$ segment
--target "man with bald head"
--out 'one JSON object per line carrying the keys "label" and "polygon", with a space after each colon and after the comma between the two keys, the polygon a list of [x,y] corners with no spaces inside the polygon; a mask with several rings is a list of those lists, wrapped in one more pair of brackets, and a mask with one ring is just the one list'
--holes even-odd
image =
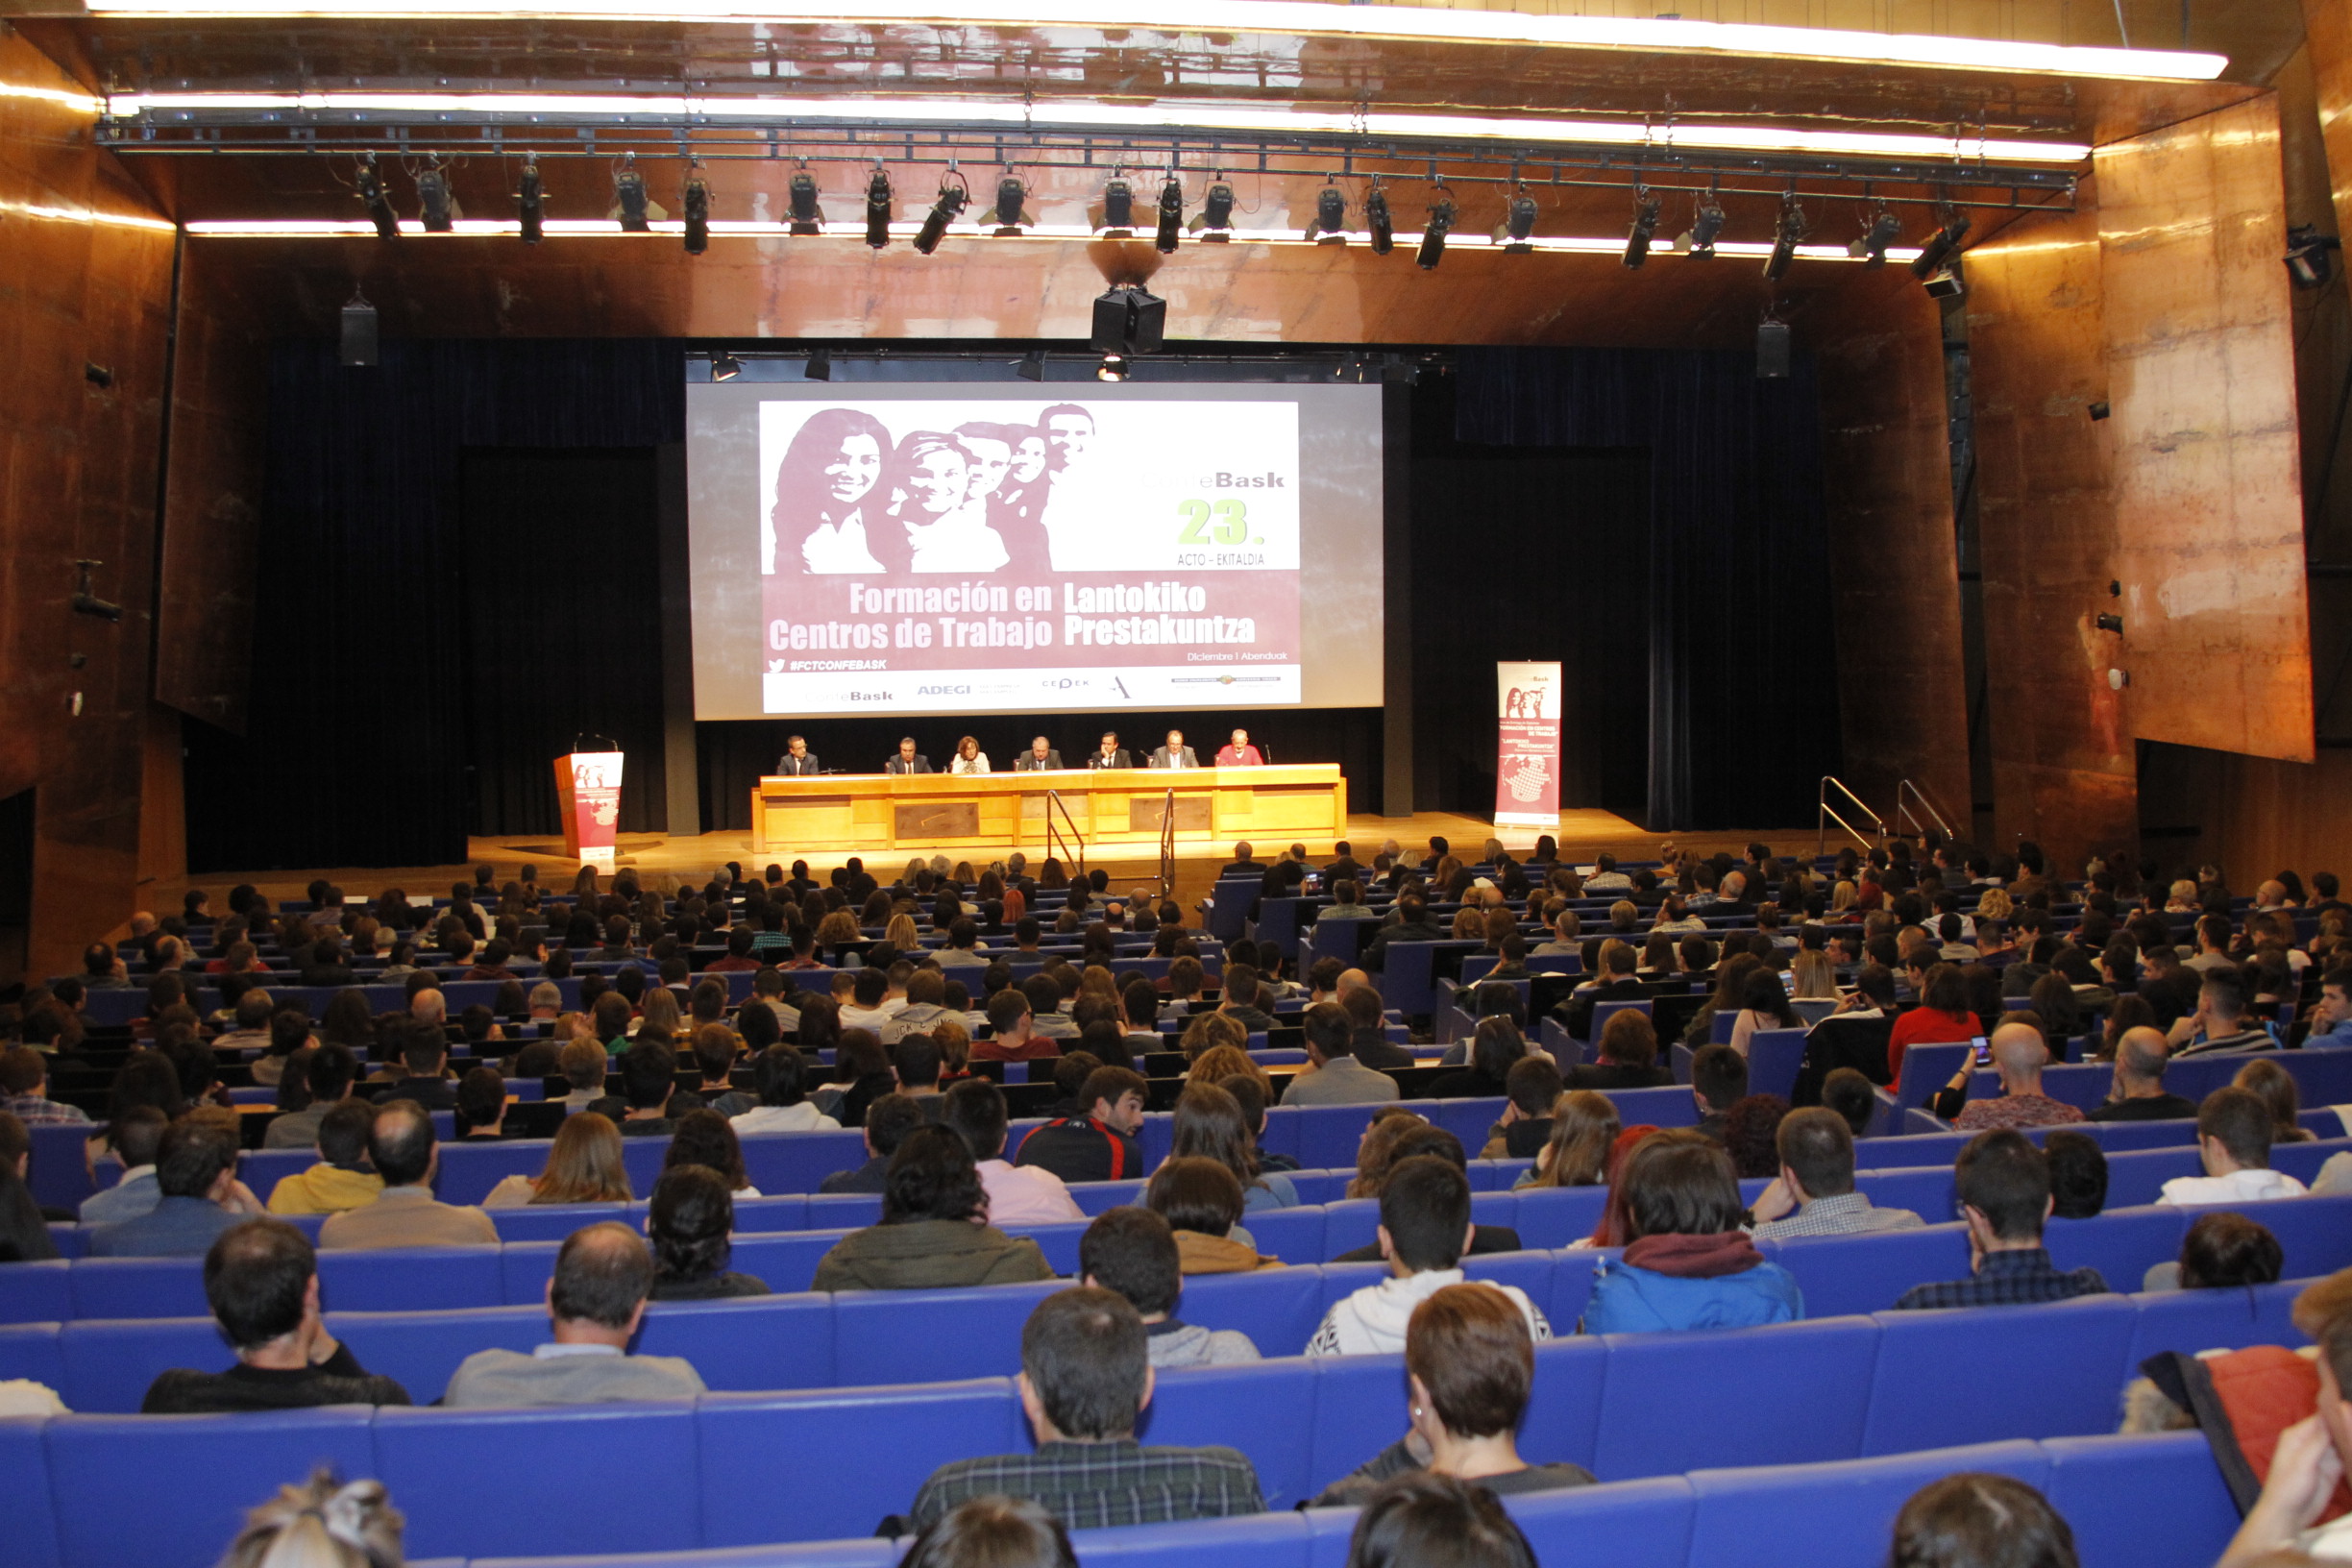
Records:
{"label": "man with bald head", "polygon": [[1956,1129],[1969,1132],[2070,1124],[2086,1119],[2079,1109],[2051,1099],[2041,1092],[2042,1072],[2050,1056],[2040,1026],[2022,1021],[2002,1023],[1991,1037],[1990,1049],[2002,1091],[1998,1097],[1968,1103],[1952,1120]]}
{"label": "man with bald head", "polygon": [[2199,1110],[2195,1102],[2166,1090],[2162,1080],[2169,1050],[2163,1034],[2150,1026],[2127,1030],[2119,1042],[2114,1072],[2114,1086],[2109,1102],[2089,1113],[2087,1119],[2099,1122],[2194,1118]]}
{"label": "man with bald head", "polygon": [[701,1394],[706,1386],[691,1363],[680,1358],[627,1354],[627,1347],[643,1318],[654,1276],[653,1259],[644,1239],[626,1225],[606,1221],[574,1232],[561,1247],[546,1294],[553,1337],[528,1355],[506,1349],[484,1350],[468,1358],[453,1375],[442,1403],[450,1408],[513,1408],[683,1398]]}
{"label": "man with bald head", "polygon": [[375,1116],[368,1139],[369,1159],[384,1188],[371,1203],[329,1216],[322,1224],[317,1246],[322,1250],[494,1245],[500,1240],[495,1226],[481,1209],[445,1204],[435,1198],[431,1184],[438,1163],[437,1139],[430,1115],[413,1099],[396,1098],[383,1103]]}

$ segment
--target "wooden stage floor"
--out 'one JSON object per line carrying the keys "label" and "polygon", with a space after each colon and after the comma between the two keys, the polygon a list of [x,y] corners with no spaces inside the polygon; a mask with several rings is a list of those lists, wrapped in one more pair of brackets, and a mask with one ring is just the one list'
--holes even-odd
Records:
{"label": "wooden stage floor", "polygon": [[[149,882],[142,887],[140,906],[159,914],[176,911],[187,887],[210,891],[217,908],[230,886],[250,881],[273,898],[301,897],[310,880],[324,876],[356,896],[398,885],[410,894],[440,895],[481,862],[495,866],[500,881],[514,876],[523,864],[535,865],[542,887],[567,888],[579,864],[564,856],[559,834],[471,840],[469,861],[462,865],[365,869],[345,867],[216,873]],[[1780,854],[1795,851],[1803,837],[1800,828],[1669,835],[1650,834],[1611,813],[1590,808],[1565,809],[1555,834],[1564,855],[1583,863],[1605,849],[1626,858],[1654,858],[1662,843],[1737,852],[1759,838]],[[740,861],[753,877],[772,856],[754,857],[747,829],[675,838],[661,834],[622,835],[618,862],[646,873],[702,881],[728,860]],[[1444,835],[1457,848],[1475,854],[1490,834],[1517,854],[1531,848],[1541,830],[1519,828],[1496,831],[1485,818],[1425,811],[1407,818],[1351,816],[1349,840],[1359,860],[1366,861],[1390,837],[1414,853],[1424,852],[1431,834]],[[1205,895],[1219,868],[1229,862],[1231,844],[1179,845],[1177,897],[1188,904]],[[1088,867],[1104,869],[1117,892],[1154,884],[1159,871],[1156,854],[1124,846],[1103,857],[1089,856]],[[949,857],[982,865],[1008,852],[1005,845],[976,844]],[[902,870],[907,857],[885,853],[866,857],[880,875]],[[807,856],[819,880],[845,855]],[[1311,855],[1330,854],[1333,841],[1307,841]],[[1257,844],[1261,861],[1287,845]]]}

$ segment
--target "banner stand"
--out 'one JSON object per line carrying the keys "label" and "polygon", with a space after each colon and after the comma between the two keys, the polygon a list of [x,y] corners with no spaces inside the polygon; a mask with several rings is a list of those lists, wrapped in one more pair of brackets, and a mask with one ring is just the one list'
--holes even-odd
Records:
{"label": "banner stand", "polygon": [[1498,737],[1497,796],[1493,821],[1496,825],[1556,828],[1559,821],[1559,698],[1562,667],[1556,662],[1503,662],[1497,664]]}
{"label": "banner stand", "polygon": [[597,752],[575,752],[553,759],[553,773],[564,828],[566,853],[571,857],[608,872],[615,868],[618,806],[624,769],[624,752],[615,750]]}

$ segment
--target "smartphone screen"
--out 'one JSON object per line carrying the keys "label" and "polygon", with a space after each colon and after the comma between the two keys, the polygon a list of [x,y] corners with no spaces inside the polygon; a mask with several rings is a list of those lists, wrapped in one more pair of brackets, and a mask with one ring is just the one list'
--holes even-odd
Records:
{"label": "smartphone screen", "polygon": [[1973,1065],[1979,1068],[1990,1066],[1992,1062],[1988,1037],[1980,1036],[1973,1038],[1972,1043],[1973,1047]]}

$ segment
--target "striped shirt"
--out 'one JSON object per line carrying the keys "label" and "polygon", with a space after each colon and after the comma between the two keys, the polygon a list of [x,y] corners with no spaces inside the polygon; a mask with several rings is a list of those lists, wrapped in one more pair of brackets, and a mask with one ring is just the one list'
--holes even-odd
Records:
{"label": "striped shirt", "polygon": [[1088,1442],[1061,1440],[1044,1443],[1033,1454],[1000,1455],[954,1462],[938,1469],[923,1485],[912,1508],[915,1528],[923,1530],[965,1503],[983,1496],[1003,1495],[1038,1501],[1069,1529],[1090,1529],[1264,1512],[1263,1499],[1252,1461],[1238,1451],[1224,1447],[1143,1447],[1131,1438]]}

